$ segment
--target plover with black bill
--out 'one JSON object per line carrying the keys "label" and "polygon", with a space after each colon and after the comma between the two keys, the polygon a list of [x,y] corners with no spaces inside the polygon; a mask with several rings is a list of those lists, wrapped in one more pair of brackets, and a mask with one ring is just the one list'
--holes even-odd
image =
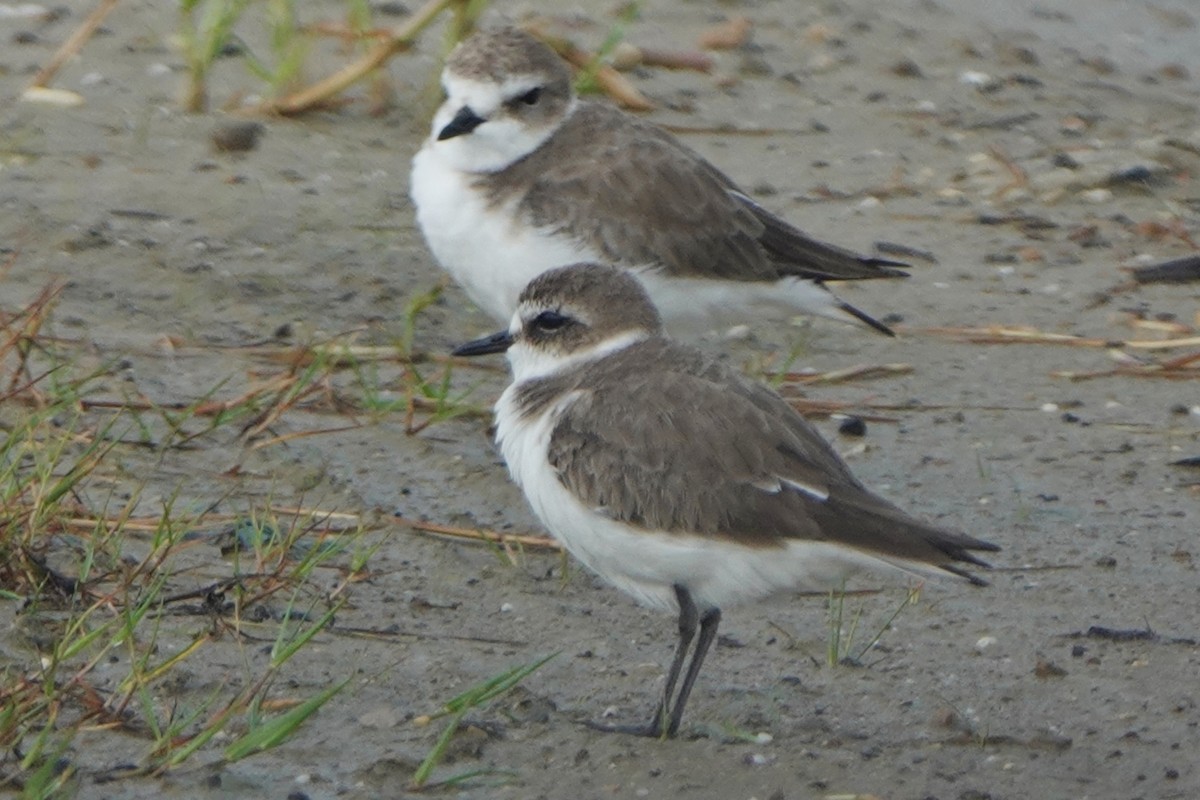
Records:
{"label": "plover with black bill", "polygon": [[[524,290],[509,329],[456,348],[456,355],[471,356],[507,351],[514,379],[496,404],[496,438],[511,475],[544,525],[584,565],[646,605],[678,612],[679,639],[657,709],[647,724],[623,731],[652,736],[674,735],[724,608],[781,591],[837,588],[848,574],[862,568],[918,577],[948,575],[983,584],[967,568],[987,566],[972,551],[998,551],[997,545],[918,520],[864,487],[813,427],[780,396],[693,349],[665,338],[658,312],[637,280],[625,271],[608,266],[578,265],[545,271]],[[695,648],[686,672],[682,670],[692,640]]]}
{"label": "plover with black bill", "polygon": [[903,277],[902,263],[868,257],[815,240],[756,203],[725,174],[662,129],[602,103],[584,102],[574,95],[569,68],[548,46],[519,29],[506,27],[477,32],[452,51],[441,78],[447,97],[435,115],[431,134],[413,160],[411,191],[421,228],[433,254],[480,308],[506,324],[526,283],[547,269],[582,261],[610,263],[637,273],[672,330],[693,332],[758,320],[764,313],[807,314],[860,323],[890,335],[888,327],[833,295],[823,282]]}

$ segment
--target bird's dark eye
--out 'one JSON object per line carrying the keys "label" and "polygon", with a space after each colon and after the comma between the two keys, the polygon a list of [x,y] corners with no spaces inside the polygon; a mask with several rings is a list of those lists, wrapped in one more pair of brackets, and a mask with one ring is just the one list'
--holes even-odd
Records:
{"label": "bird's dark eye", "polygon": [[520,102],[530,106],[536,105],[540,98],[542,89],[539,87],[535,87],[519,96]]}
{"label": "bird's dark eye", "polygon": [[536,316],[532,321],[532,326],[535,330],[547,332],[555,331],[564,327],[571,321],[569,317],[554,311],[543,311]]}

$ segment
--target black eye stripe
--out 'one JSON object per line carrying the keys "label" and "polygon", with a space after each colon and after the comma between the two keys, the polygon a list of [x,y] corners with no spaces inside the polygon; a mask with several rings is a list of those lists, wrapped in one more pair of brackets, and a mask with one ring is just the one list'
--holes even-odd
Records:
{"label": "black eye stripe", "polygon": [[548,332],[559,330],[572,322],[571,318],[555,311],[546,310],[540,313],[530,322],[531,326],[534,330]]}

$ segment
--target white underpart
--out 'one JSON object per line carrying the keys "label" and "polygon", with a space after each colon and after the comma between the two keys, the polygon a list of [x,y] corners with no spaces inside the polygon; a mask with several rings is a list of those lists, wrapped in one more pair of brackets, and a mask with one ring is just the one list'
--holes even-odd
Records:
{"label": "white underpart", "polygon": [[[478,174],[501,170],[538,147],[555,132],[554,126],[534,131],[501,113],[501,101],[537,84],[531,77],[512,78],[502,85],[465,79],[447,73],[443,80],[448,98],[436,113],[430,136],[413,160],[410,191],[417,210],[417,220],[435,257],[480,308],[501,323],[510,320],[522,289],[535,277],[550,269],[583,261],[607,261],[601,253],[568,236],[534,227],[518,215],[519,196],[506,206],[491,208],[473,183]],[[672,334],[691,335],[743,323],[759,321],[765,312],[779,320],[804,313],[857,324],[831,292],[809,281],[789,277],[776,281],[735,281],[671,276],[651,265],[632,270],[638,274]],[[470,133],[438,142],[436,136],[465,105],[487,121]]]}
{"label": "white underpart", "polygon": [[552,268],[582,261],[595,261],[597,255],[567,240],[551,236],[517,219],[513,208],[489,208],[485,200],[471,184],[474,176],[454,168],[441,157],[440,145],[469,137],[446,140],[435,147],[427,144],[414,159],[411,190],[417,209],[417,220],[436,259],[453,277],[477,306],[499,322],[507,323],[516,309],[520,293],[532,279]]}
{"label": "white underpart", "polygon": [[497,439],[513,480],[522,488],[535,514],[552,534],[585,566],[645,605],[666,610],[678,611],[674,585],[684,586],[701,609],[726,608],[785,590],[827,590],[839,587],[849,574],[862,569],[922,575],[946,575],[931,565],[892,560],[832,543],[794,541],[779,547],[752,547],[712,537],[640,529],[607,517],[602,510],[585,506],[562,483],[546,458],[551,434],[559,415],[582,396],[582,392],[569,393],[539,417],[522,421],[515,403],[516,382],[506,390],[496,405]]}
{"label": "white underpart", "polygon": [[458,282],[475,304],[499,322],[508,322],[517,305],[520,292],[535,277],[552,268],[582,261],[596,261],[598,254],[560,237],[554,237],[518,219],[515,200],[507,207],[491,208],[473,183],[479,173],[500,170],[533,150],[553,133],[554,128],[533,132],[509,118],[492,119],[465,135],[438,142],[437,135],[465,104],[482,118],[495,113],[506,91],[516,91],[525,84],[497,85],[448,76],[444,79],[449,97],[436,114],[430,138],[414,158],[410,192],[417,208],[417,220],[436,259]]}
{"label": "white underpart", "polygon": [[[435,150],[449,167],[463,172],[484,173],[501,170],[533,151],[554,133],[561,121],[536,129],[506,114],[502,107],[504,100],[518,96],[540,85],[541,80],[535,76],[514,76],[499,84],[462,78],[448,72],[443,75],[443,84],[447,97],[435,114],[430,136],[423,148]],[[440,141],[436,137],[464,106],[486,121],[469,133]],[[573,99],[563,118],[575,109]]]}
{"label": "white underpart", "polygon": [[[649,334],[641,330],[632,330],[613,336],[589,348],[584,348],[568,354],[551,353],[543,348],[531,346],[521,338],[517,338],[514,344],[508,348],[507,355],[514,377],[514,383],[535,379],[553,374],[579,363],[600,358],[647,338]],[[515,335],[521,328],[521,322],[518,315],[514,315],[514,319],[509,331]]]}
{"label": "white underpart", "polygon": [[[518,340],[508,351],[515,378],[496,404],[497,440],[513,480],[522,488],[535,514],[569,552],[594,572],[649,607],[678,611],[674,585],[684,586],[701,609],[724,608],[786,590],[826,590],[839,587],[849,574],[863,569],[921,576],[943,576],[948,574],[932,565],[888,558],[833,543],[794,541],[778,547],[753,547],[714,537],[640,529],[610,518],[603,510],[586,506],[564,486],[547,458],[551,432],[564,411],[586,394],[582,391],[570,392],[536,418],[523,420],[516,400],[521,383],[618,350],[646,336],[638,331],[610,338],[592,348],[565,356],[549,354]],[[821,502],[828,498],[825,490],[780,477],[769,485],[745,487],[747,491],[800,491]]]}

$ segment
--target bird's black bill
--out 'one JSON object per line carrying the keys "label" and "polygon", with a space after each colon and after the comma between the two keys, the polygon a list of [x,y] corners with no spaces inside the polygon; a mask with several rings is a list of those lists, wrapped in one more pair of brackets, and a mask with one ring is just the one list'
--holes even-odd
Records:
{"label": "bird's black bill", "polygon": [[513,339],[508,331],[502,331],[486,337],[474,340],[456,347],[451,353],[455,356],[477,356],[505,352],[513,343]]}
{"label": "bird's black bill", "polygon": [[469,107],[463,106],[454,117],[439,133],[437,139],[441,141],[470,133],[486,120],[476,115]]}

